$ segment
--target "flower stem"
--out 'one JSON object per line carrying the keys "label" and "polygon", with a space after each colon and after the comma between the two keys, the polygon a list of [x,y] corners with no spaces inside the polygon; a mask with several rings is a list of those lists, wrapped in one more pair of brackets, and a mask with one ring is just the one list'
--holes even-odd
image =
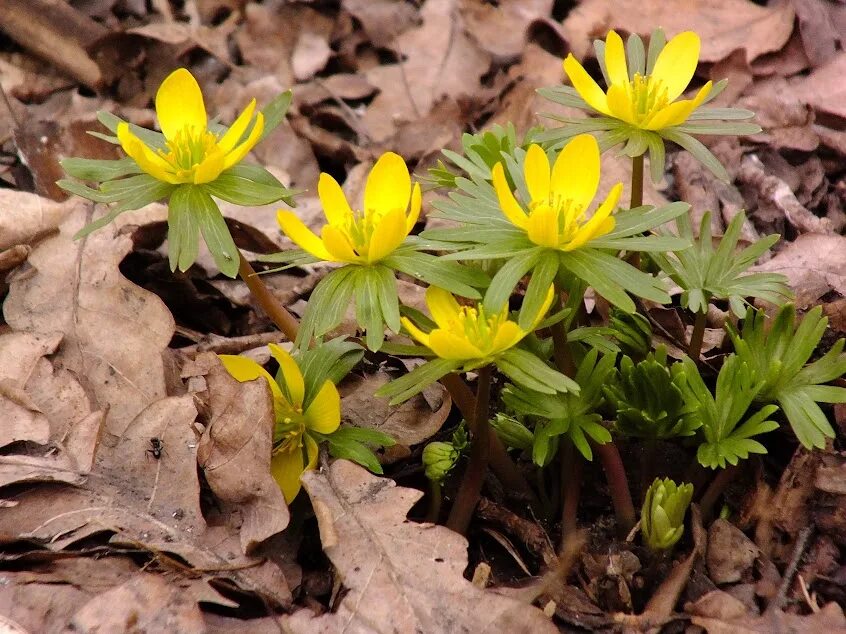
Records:
{"label": "flower stem", "polygon": [[700,506],[703,522],[707,522],[711,519],[715,505],[720,496],[741,470],[737,464],[723,469],[715,476],[706,489],[700,501]]}
{"label": "flower stem", "polygon": [[577,529],[577,514],[582,482],[582,472],[583,462],[581,454],[575,449],[572,443],[568,443],[562,458],[561,467],[563,498],[561,521],[561,543],[562,547],[570,537],[574,535]]}
{"label": "flower stem", "polygon": [[[553,343],[553,354],[557,367],[562,373],[571,378],[575,376],[576,372],[576,368],[567,341],[567,334],[563,321],[559,321],[550,327]],[[556,311],[560,311],[563,306],[561,295],[561,290],[556,282],[555,289],[555,297]]]}
{"label": "flower stem", "polygon": [[[508,454],[504,446],[496,433],[491,433],[489,443],[489,465],[506,490],[527,501],[535,511],[539,513],[539,506],[535,495],[525,478]],[[471,391],[459,375],[453,373],[447,375],[441,379],[441,383],[447,389],[473,434],[477,433],[475,418],[475,406],[476,400]]]}
{"label": "flower stem", "polygon": [[247,285],[251,293],[264,311],[291,342],[296,340],[299,324],[297,320],[289,311],[285,309],[271,293],[239,249],[240,264],[239,269],[239,275]]}
{"label": "flower stem", "polygon": [[476,401],[474,413],[475,429],[472,442],[469,462],[447,521],[447,527],[463,535],[467,532],[471,518],[479,499],[489,459],[491,431],[488,416],[490,391],[491,365],[481,368],[478,372]]}
{"label": "flower stem", "polygon": [[697,312],[691,337],[688,350],[688,356],[695,361],[699,361],[701,354],[705,330],[707,313],[703,312]]}
{"label": "flower stem", "polygon": [[643,203],[643,189],[644,167],[644,155],[642,154],[632,158],[632,168],[631,191],[630,208],[640,207]]}
{"label": "flower stem", "polygon": [[440,513],[442,498],[442,488],[440,482],[433,480],[430,483],[430,493],[428,510],[425,521],[432,523],[437,523]]}
{"label": "flower stem", "polygon": [[617,522],[618,535],[625,537],[635,525],[636,517],[626,474],[618,449],[612,441],[604,444],[590,443],[600,458],[608,483]]}

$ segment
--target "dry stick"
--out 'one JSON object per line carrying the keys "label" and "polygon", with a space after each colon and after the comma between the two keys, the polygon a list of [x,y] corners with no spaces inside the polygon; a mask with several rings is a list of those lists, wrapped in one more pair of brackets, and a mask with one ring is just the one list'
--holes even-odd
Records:
{"label": "dry stick", "polygon": [[715,505],[719,497],[738,474],[741,471],[739,465],[732,465],[720,471],[710,483],[703,494],[699,504],[701,510],[703,522],[708,523],[712,517]]}
{"label": "dry stick", "polygon": [[701,354],[707,317],[707,312],[697,312],[696,315],[692,334],[688,350],[688,356],[693,360],[697,362],[699,361]]}
{"label": "dry stick", "polygon": [[[498,436],[494,433],[490,435],[489,448],[489,465],[506,490],[528,501],[533,510],[539,513],[539,506],[535,495],[528,483],[518,468],[508,455],[504,446]],[[452,373],[443,377],[440,382],[447,389],[470,429],[472,433],[476,434],[475,417],[475,398],[471,391],[459,375]]]}
{"label": "dry stick", "polygon": [[784,574],[782,580],[781,584],[776,595],[766,609],[764,616],[773,615],[782,607],[786,599],[791,583],[815,529],[815,526],[812,524],[803,528],[800,532],[795,543],[792,555]]}
{"label": "dry stick", "polygon": [[478,370],[476,402],[474,417],[476,430],[472,440],[469,462],[448,518],[446,526],[454,531],[464,535],[467,531],[472,516],[480,496],[485,474],[488,464],[491,432],[488,417],[490,390],[491,366],[488,365]]}
{"label": "dry stick", "polygon": [[624,538],[629,533],[636,523],[635,511],[624,467],[618,449],[612,441],[601,445],[592,441],[591,445],[599,457],[608,483],[617,522],[618,534]]}
{"label": "dry stick", "polygon": [[239,250],[240,263],[239,268],[239,275],[247,285],[252,295],[270,318],[292,343],[296,340],[299,324],[296,318],[280,304],[278,300],[273,296],[244,256]]}

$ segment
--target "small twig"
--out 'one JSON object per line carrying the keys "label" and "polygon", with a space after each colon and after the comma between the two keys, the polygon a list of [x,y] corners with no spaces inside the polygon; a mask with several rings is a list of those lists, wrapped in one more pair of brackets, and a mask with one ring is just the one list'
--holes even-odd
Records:
{"label": "small twig", "polygon": [[809,594],[807,585],[802,574],[797,574],[797,579],[803,598],[811,611],[817,613],[821,610],[817,603],[816,599]]}
{"label": "small twig", "polygon": [[548,537],[539,524],[530,521],[523,518],[504,507],[482,496],[477,507],[478,517],[496,523],[518,538],[533,552],[540,557],[548,565],[555,561],[556,556]]}
{"label": "small twig", "polygon": [[786,568],[782,580],[782,582],[775,596],[766,609],[764,615],[772,615],[781,609],[786,599],[789,588],[814,531],[814,525],[812,524],[801,530],[796,540],[790,562]]}
{"label": "small twig", "polygon": [[251,293],[268,316],[275,323],[291,342],[296,340],[299,324],[295,317],[288,311],[281,304],[272,294],[244,256],[239,250],[240,263],[239,268],[239,275],[247,285]]}
{"label": "small twig", "polygon": [[261,333],[235,337],[222,337],[211,334],[208,340],[178,348],[179,352],[191,356],[204,352],[213,352],[217,354],[238,354],[246,350],[263,347],[270,343],[280,343],[288,339],[284,334],[278,331]]}

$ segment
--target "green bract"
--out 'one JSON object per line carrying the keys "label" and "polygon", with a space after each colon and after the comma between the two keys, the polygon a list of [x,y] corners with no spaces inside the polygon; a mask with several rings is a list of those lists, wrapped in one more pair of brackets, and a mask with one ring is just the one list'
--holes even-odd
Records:
{"label": "green bract", "polygon": [[737,214],[729,224],[716,250],[713,246],[710,224],[710,212],[706,212],[701,220],[699,238],[694,238],[690,220],[686,214],[675,219],[679,235],[693,243],[689,248],[669,253],[651,253],[650,256],[658,265],[682,290],[681,305],[694,312],[705,313],[709,303],[715,299],[728,301],[733,312],[740,318],[745,316],[748,304],[745,298],[756,297],[771,303],[779,304],[792,296],[785,276],[777,273],[752,273],[746,272],[760,256],[778,241],[779,236],[775,234],[763,238],[737,253],[736,249],[745,217],[742,212]]}
{"label": "green bract", "polygon": [[697,457],[701,465],[712,468],[724,468],[727,464],[736,465],[740,459],[746,459],[750,453],[766,453],[765,447],[752,437],[777,429],[778,423],[768,418],[779,409],[774,405],[767,405],[749,415],[749,409],[763,385],[763,381],[757,381],[751,368],[737,356],[733,354],[726,358],[717,378],[715,395],[711,394],[700,375],[694,362],[686,357],[683,362],[685,370],[682,388],[685,399],[692,409],[691,416],[696,418],[704,439],[697,452]]}
{"label": "green bract", "polygon": [[641,530],[644,542],[652,551],[660,551],[669,549],[677,543],[684,531],[684,519],[693,495],[693,485],[687,483],[680,485],[668,478],[663,479],[657,478],[647,490],[641,512]]}
{"label": "green bract", "polygon": [[627,355],[623,357],[614,381],[604,386],[604,393],[616,411],[616,429],[624,435],[655,440],[693,435],[702,422],[696,417],[690,416],[691,406],[685,402],[680,386],[684,379],[685,368],[680,364],[674,364],[672,371],[668,368],[666,347],[661,346],[636,365]]}
{"label": "green bract", "polygon": [[494,418],[490,420],[491,426],[502,441],[506,446],[527,451],[531,449],[533,444],[534,438],[532,431],[515,418],[502,413],[497,413]]}
{"label": "green bract", "polygon": [[577,371],[575,380],[580,388],[578,392],[558,392],[554,394],[544,394],[516,385],[509,385],[503,392],[503,401],[516,412],[538,419],[534,431],[533,458],[536,464],[544,467],[553,458],[557,450],[560,436],[567,435],[582,455],[589,460],[593,459],[588,437],[601,445],[611,440],[610,432],[601,424],[602,416],[595,411],[603,399],[602,387],[614,367],[614,355],[605,355],[599,359],[597,349],[592,349],[586,354]]}
{"label": "green bract", "polygon": [[846,370],[846,356],[843,352],[844,340],[840,338],[823,357],[807,365],[808,361],[823,337],[828,321],[822,314],[822,309],[818,306],[809,311],[797,327],[795,321],[796,313],[793,304],[781,308],[768,329],[764,311],[749,309],[740,332],[728,323],[727,329],[739,358],[752,369],[755,377],[762,384],[754,399],[762,403],[779,403],[798,439],[807,448],[824,447],[826,438],[833,438],[836,433],[816,402],[837,403],[846,402],[846,388],[822,385],[843,375]]}

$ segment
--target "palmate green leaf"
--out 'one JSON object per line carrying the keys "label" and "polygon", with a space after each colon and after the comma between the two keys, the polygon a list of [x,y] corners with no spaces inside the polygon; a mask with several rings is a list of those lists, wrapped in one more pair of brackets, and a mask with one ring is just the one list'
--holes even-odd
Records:
{"label": "palmate green leaf", "polygon": [[382,467],[374,453],[368,445],[375,446],[389,447],[395,444],[395,440],[386,434],[375,430],[348,426],[344,426],[329,434],[321,434],[310,431],[318,441],[327,443],[330,455],[336,458],[345,458],[355,462],[375,473],[379,474],[383,473]]}
{"label": "palmate green leaf", "polygon": [[168,252],[170,268],[175,271],[178,266],[180,271],[186,271],[195,261],[199,251],[199,220],[191,205],[191,187],[180,187],[175,190],[170,199],[168,217]]}
{"label": "palmate green leaf", "polygon": [[293,97],[293,91],[289,90],[282,93],[276,97],[262,109],[264,120],[264,128],[261,136],[260,141],[264,139],[275,130],[284,119]]}
{"label": "palmate green leaf", "polygon": [[576,382],[558,371],[553,369],[535,355],[519,348],[511,348],[497,357],[495,363],[500,370],[515,382],[530,389],[547,394],[572,392],[579,393],[580,387]]}
{"label": "palmate green leaf", "polygon": [[[128,123],[130,131],[147,145],[155,150],[166,148],[165,138],[161,133],[138,126],[132,123]],[[103,111],[99,111],[96,116],[100,122],[114,134],[116,134],[118,125],[125,120],[109,112]],[[118,144],[117,138],[99,134],[92,132],[91,134],[115,144]]]}
{"label": "palmate green leaf", "polygon": [[518,319],[518,325],[525,331],[530,331],[540,312],[547,297],[549,289],[556,277],[559,267],[559,259],[557,253],[546,251],[533,269],[532,275],[528,284]]}
{"label": "palmate green leaf", "polygon": [[634,312],[636,306],[626,292],[660,303],[669,303],[670,298],[661,281],[648,274],[642,272],[620,259],[596,249],[584,248],[571,252],[561,252],[561,264],[578,277],[585,281],[610,302],[626,312]]}
{"label": "palmate green leaf", "polygon": [[477,299],[481,296],[476,288],[483,288],[488,285],[489,279],[482,271],[453,262],[449,262],[435,256],[420,252],[402,253],[394,253],[382,260],[382,264],[411,276],[430,285],[437,286],[458,295],[472,299]]}
{"label": "palmate green leaf", "polygon": [[621,210],[615,214],[615,228],[602,238],[615,239],[629,237],[653,230],[669,221],[686,215],[690,208],[690,204],[683,202],[674,202],[659,207],[643,206],[628,210]]}
{"label": "palmate green leaf", "polygon": [[222,173],[212,182],[204,185],[209,194],[231,203],[246,206],[257,206],[270,204],[281,200],[290,206],[295,206],[294,197],[295,192],[285,187],[272,174],[262,167],[253,165],[238,164]]}
{"label": "palmate green leaf", "polygon": [[86,181],[94,181],[98,182],[107,181],[130,175],[143,173],[134,160],[128,157],[116,160],[102,160],[78,158],[67,158],[60,161],[60,165],[69,176]]}
{"label": "palmate green leaf", "polygon": [[510,258],[494,276],[487,289],[484,300],[485,310],[492,314],[500,311],[512,294],[517,284],[543,257],[545,249],[536,247],[530,250]]}
{"label": "palmate green leaf", "polygon": [[240,254],[228,228],[222,214],[214,201],[203,186],[183,185],[178,189],[187,189],[189,204],[197,218],[197,224],[215,263],[223,274],[233,278],[237,277],[240,265]]}
{"label": "palmate green leaf", "polygon": [[360,327],[366,331],[366,343],[369,350],[378,351],[384,340],[384,328],[383,313],[384,305],[393,302],[393,308],[388,308],[389,313],[396,313],[397,332],[399,328],[399,310],[395,282],[390,270],[385,269],[390,276],[386,289],[381,271],[385,267],[376,267],[362,266],[356,268],[351,275],[355,291],[355,302],[356,318]]}
{"label": "palmate green leaf", "polygon": [[327,379],[336,385],[341,382],[364,355],[364,349],[356,343],[347,340],[342,336],[329,341],[321,343],[305,351],[295,351],[296,359],[304,378],[304,405],[308,407]]}
{"label": "palmate green leaf", "polygon": [[678,130],[678,128],[668,128],[660,131],[660,135],[665,139],[673,142],[689,152],[701,163],[713,173],[717,178],[726,183],[730,181],[728,174],[723,166],[717,158],[703,144],[688,133]]}
{"label": "palmate green leaf", "polygon": [[434,383],[444,376],[458,369],[461,362],[437,358],[422,364],[407,374],[380,387],[375,393],[377,397],[390,399],[390,404],[395,405],[399,404],[422,392],[425,388]]}
{"label": "palmate green leaf", "polygon": [[354,271],[354,266],[345,266],[338,269],[333,270],[320,280],[312,292],[302,319],[297,337],[296,345],[301,350],[307,349],[313,337],[321,337],[340,323],[353,295],[355,278],[350,278]]}

